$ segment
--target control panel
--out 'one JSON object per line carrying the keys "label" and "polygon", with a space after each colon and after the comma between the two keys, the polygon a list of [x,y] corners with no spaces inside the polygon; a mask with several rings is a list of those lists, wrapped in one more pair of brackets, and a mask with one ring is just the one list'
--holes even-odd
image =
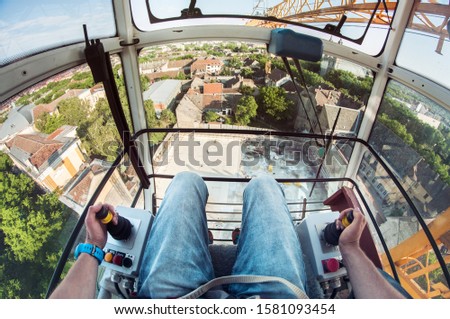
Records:
{"label": "control panel", "polygon": [[143,252],[145,248],[146,242],[153,218],[152,214],[146,210],[117,206],[116,211],[119,215],[127,219],[131,224],[131,232],[129,236],[126,240],[118,240],[114,238],[108,233],[108,238],[104,249],[105,253],[104,259],[101,265],[111,270],[115,273],[128,277],[136,278],[139,274],[139,269]]}
{"label": "control panel", "polygon": [[326,226],[334,222],[339,216],[339,212],[330,212],[328,213],[312,214],[305,218],[299,226],[299,234],[303,252],[309,259],[316,277],[325,293],[329,293],[329,290],[340,288],[342,283],[341,279],[347,275],[347,271],[342,264],[342,258],[338,246],[334,246],[326,243],[323,236],[323,232]]}

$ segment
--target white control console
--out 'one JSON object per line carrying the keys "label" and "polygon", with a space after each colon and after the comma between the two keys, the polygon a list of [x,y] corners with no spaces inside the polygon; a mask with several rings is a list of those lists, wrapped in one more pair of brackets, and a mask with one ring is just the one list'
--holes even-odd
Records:
{"label": "white control console", "polygon": [[333,223],[339,216],[339,212],[332,212],[328,213],[323,213],[311,214],[306,218],[302,222],[299,226],[299,234],[303,252],[307,256],[308,256],[317,280],[319,281],[325,293],[328,293],[330,288],[333,289],[341,288],[341,279],[347,275],[346,269],[342,265],[342,258],[338,246],[333,246],[326,243],[323,238],[323,230],[329,223]]}
{"label": "white control console", "polygon": [[132,225],[132,229],[131,234],[127,240],[116,240],[109,234],[104,250],[105,252],[105,257],[101,265],[111,270],[124,276],[136,278],[139,274],[139,269],[144,248],[145,248],[146,242],[153,218],[151,213],[146,210],[117,206],[116,211],[120,215],[129,220]]}

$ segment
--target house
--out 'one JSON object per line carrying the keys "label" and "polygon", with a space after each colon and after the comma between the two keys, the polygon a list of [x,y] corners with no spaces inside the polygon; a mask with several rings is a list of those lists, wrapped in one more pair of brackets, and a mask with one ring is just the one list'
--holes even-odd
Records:
{"label": "house", "polygon": [[448,200],[450,197],[450,188],[447,183],[443,182],[435,171],[423,160],[421,160],[408,171],[407,175],[403,178],[402,183],[404,187],[411,196],[414,203],[418,209],[428,215],[429,218],[433,218],[444,211],[448,208]]}
{"label": "house", "polygon": [[28,105],[13,109],[9,112],[7,120],[0,126],[0,143],[4,143],[19,133],[25,132],[32,133],[33,131],[33,125],[34,119],[32,110],[35,106],[33,103]]}
{"label": "house", "polygon": [[85,158],[81,150],[80,141],[76,136],[76,127],[70,126],[62,126],[49,135],[40,133],[30,134],[22,134],[16,136],[6,143],[7,151],[17,166],[32,176],[34,180],[49,190],[53,191],[59,188],[64,189],[69,181],[76,175],[84,162]]}
{"label": "house", "polygon": [[191,84],[191,87],[181,100],[176,109],[177,121],[178,127],[193,127],[202,121],[203,114],[209,111],[215,112],[222,116],[226,116],[231,115],[242,94],[234,89],[225,89],[222,83],[206,83],[195,77]]}
{"label": "house", "polygon": [[221,72],[222,68],[224,64],[221,60],[214,58],[199,58],[192,63],[191,68],[191,76],[196,76],[215,75]]}
{"label": "house", "polygon": [[167,109],[174,110],[177,95],[181,92],[182,81],[169,79],[167,80],[159,81],[151,85],[149,89],[143,93],[144,101],[148,100],[152,100],[157,114],[161,114],[162,110]]}
{"label": "house", "polygon": [[243,62],[243,66],[246,67],[250,67],[252,69],[259,69],[260,67],[260,65],[258,61],[250,58],[246,58]]}
{"label": "house", "polygon": [[[65,204],[80,214],[83,212],[83,209],[99,186],[111,164],[98,159],[95,159],[83,169],[74,181],[68,186],[61,199]],[[97,200],[99,202],[107,202],[114,206],[120,205],[129,206],[138,190],[137,174],[126,174],[130,170],[130,166],[124,173],[120,173],[116,168],[104,187]]]}
{"label": "house", "polygon": [[191,68],[193,61],[192,59],[186,59],[182,60],[179,60],[169,61],[167,66],[167,70],[163,70],[166,71],[175,71],[180,72],[184,74],[190,74]]}
{"label": "house", "polygon": [[289,76],[286,72],[276,68],[275,68],[267,75],[266,84],[266,85],[279,87],[283,85],[285,83],[290,80]]}
{"label": "house", "polygon": [[190,127],[194,127],[202,122],[202,110],[196,105],[192,101],[188,96],[189,95],[184,95],[176,109],[177,126],[181,128]]}
{"label": "house", "polygon": [[152,61],[141,63],[139,65],[141,75],[142,74],[146,74],[159,72],[163,72],[167,71],[168,66],[169,62],[165,60],[160,60],[162,61]]}

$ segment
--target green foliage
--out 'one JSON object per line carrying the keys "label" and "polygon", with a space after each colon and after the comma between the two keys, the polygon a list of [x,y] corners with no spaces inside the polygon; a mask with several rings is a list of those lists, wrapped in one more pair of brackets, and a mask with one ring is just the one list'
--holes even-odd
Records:
{"label": "green foliage", "polygon": [[243,85],[239,88],[239,92],[244,95],[253,95],[254,93],[254,89],[252,87],[244,85]]}
{"label": "green foliage", "polygon": [[234,72],[232,70],[230,67],[224,66],[221,71],[220,74],[220,75],[225,76],[232,76]]}
{"label": "green foliage", "polygon": [[408,133],[406,127],[399,122],[395,120],[390,119],[386,114],[381,114],[378,119],[385,125],[389,128],[407,144],[411,146],[413,144],[414,140],[412,135]]}
{"label": "green foliage", "polygon": [[[146,115],[147,125],[148,128],[166,128],[171,126],[176,123],[176,118],[174,113],[168,109],[163,110],[160,115],[159,120],[156,114],[154,106],[152,99],[144,101],[144,106]],[[161,132],[151,133],[149,137],[150,141],[154,144],[159,144],[163,140],[167,133]]]}
{"label": "green foliage", "polygon": [[250,57],[251,59],[255,60],[259,63],[260,67],[264,69],[264,68],[266,64],[270,59],[268,55],[262,54],[251,54]]}
{"label": "green foliage", "polygon": [[122,143],[114,121],[108,104],[105,99],[99,99],[94,110],[86,122],[79,126],[77,133],[83,144],[83,146],[89,156],[100,156],[111,162],[115,160],[117,156],[122,150]]}
{"label": "green foliage", "polygon": [[363,78],[355,76],[352,72],[337,69],[333,69],[324,76],[325,80],[332,83],[335,87],[339,89],[344,89],[348,91],[348,95],[356,97],[360,100],[369,95],[373,84],[373,78],[368,76]]}
{"label": "green foliage", "polygon": [[174,58],[172,58],[171,61],[184,60],[191,60],[195,58],[196,57],[192,54],[187,54]]}
{"label": "green foliage", "polygon": [[286,92],[283,88],[277,87],[262,87],[260,91],[260,105],[266,114],[277,120],[285,119],[288,115],[289,108],[292,104],[292,102],[286,98]]}
{"label": "green foliage", "polygon": [[184,72],[179,72],[175,78],[175,79],[180,80],[186,80],[187,78]]}
{"label": "green foliage", "polygon": [[56,244],[63,224],[70,215],[55,193],[44,194],[36,185],[32,179],[23,173],[13,174],[12,163],[6,154],[0,153],[0,248],[2,252],[0,256],[0,298],[42,298],[54,269],[55,262],[60,254],[60,247]]}
{"label": "green foliage", "polygon": [[251,78],[254,73],[254,72],[251,68],[247,67],[246,67],[242,69],[241,68],[241,73],[242,77],[247,78]]}
{"label": "green foliage", "polygon": [[0,124],[4,123],[7,119],[9,117],[6,115],[0,115]]}
{"label": "green foliage", "polygon": [[9,156],[1,152],[0,153],[0,172],[6,172],[11,171],[12,167],[13,167],[13,163]]}
{"label": "green foliage", "polygon": [[421,121],[413,112],[399,102],[388,96],[383,99],[381,109],[381,113],[378,119],[392,130],[396,134],[408,145],[417,151],[440,176],[441,179],[448,184],[450,184],[450,167],[449,163],[450,149],[449,132],[442,132]]}
{"label": "green foliage", "polygon": [[175,124],[176,123],[176,119],[175,115],[172,111],[168,109],[164,109],[161,113],[160,118],[160,120],[165,127],[171,126]]}
{"label": "green foliage", "polygon": [[317,73],[310,71],[306,69],[303,69],[303,73],[305,80],[305,81],[308,86],[317,87],[321,86],[322,88],[327,89],[335,89],[335,87],[331,82],[327,81]]}
{"label": "green foliage", "polygon": [[42,113],[36,120],[36,128],[42,132],[49,134],[53,132],[57,129],[63,125],[79,126],[83,124],[87,119],[89,112],[89,107],[87,103],[77,98],[70,98],[60,101],[58,105],[59,114],[55,114],[51,115],[47,113]]}
{"label": "green foliage", "polygon": [[220,117],[218,114],[213,111],[207,111],[204,116],[205,120],[205,122],[210,123],[208,122],[213,122],[217,121]]}
{"label": "green foliage", "polygon": [[241,59],[237,57],[233,56],[232,58],[228,60],[228,65],[230,68],[239,69],[243,66],[243,63]]}
{"label": "green foliage", "polygon": [[256,102],[254,96],[244,95],[238,102],[235,114],[236,123],[239,125],[245,126],[249,124],[253,118],[257,115],[258,104]]}

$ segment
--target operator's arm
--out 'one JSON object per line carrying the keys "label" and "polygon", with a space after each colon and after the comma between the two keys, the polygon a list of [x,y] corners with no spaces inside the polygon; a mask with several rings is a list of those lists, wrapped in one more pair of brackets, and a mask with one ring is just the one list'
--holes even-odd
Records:
{"label": "operator's arm", "polygon": [[[95,297],[96,287],[98,268],[99,264],[96,258],[86,253],[81,253],[76,261],[63,280],[50,296],[50,298],[56,298],[73,299],[78,298],[83,299]],[[102,204],[98,204],[89,208],[85,221],[86,229],[86,243],[91,243],[103,249],[106,243],[107,237],[106,226],[99,220],[95,218],[96,213],[100,211],[103,205]],[[114,212],[114,207],[108,205],[111,212]],[[117,220],[116,214],[114,219]]]}
{"label": "operator's arm", "polygon": [[[353,210],[354,217],[353,221],[342,233],[339,239],[339,246],[353,289],[356,298],[389,299],[404,298],[404,296],[393,287],[380,273],[373,263],[366,255],[360,247],[359,240],[362,232],[366,224],[365,218],[357,208]],[[340,221],[345,213],[345,210],[339,219]]]}

